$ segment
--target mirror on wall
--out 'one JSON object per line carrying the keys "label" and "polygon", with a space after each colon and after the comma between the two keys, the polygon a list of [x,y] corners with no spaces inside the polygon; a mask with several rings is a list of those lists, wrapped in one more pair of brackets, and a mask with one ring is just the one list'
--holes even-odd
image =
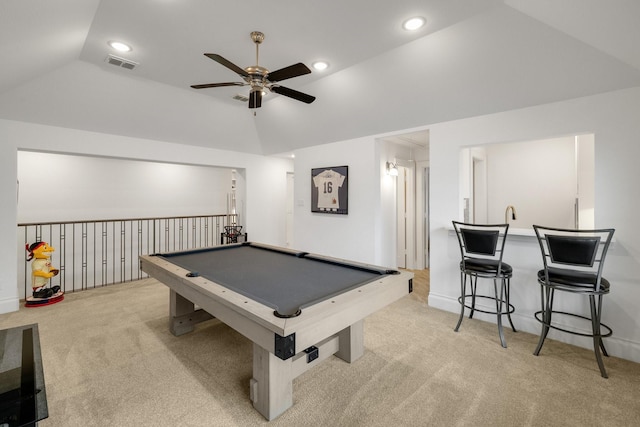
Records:
{"label": "mirror on wall", "polygon": [[461,216],[466,222],[481,223],[509,223],[513,229],[528,229],[534,224],[563,228],[594,228],[594,134],[585,134],[534,141],[488,144],[463,148],[460,155],[460,172]]}

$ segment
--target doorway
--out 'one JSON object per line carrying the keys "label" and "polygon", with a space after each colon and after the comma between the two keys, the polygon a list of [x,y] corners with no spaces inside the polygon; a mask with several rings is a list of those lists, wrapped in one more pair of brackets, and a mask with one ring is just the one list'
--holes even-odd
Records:
{"label": "doorway", "polygon": [[429,130],[425,129],[413,132],[384,137],[380,139],[384,144],[382,148],[388,162],[387,167],[391,164],[397,168],[398,173],[394,180],[392,188],[395,193],[389,201],[394,200],[395,206],[389,205],[395,224],[389,224],[395,236],[395,241],[388,241],[389,245],[394,248],[397,267],[418,270],[429,268],[429,242],[430,238],[429,227]]}
{"label": "doorway", "polygon": [[397,267],[417,270],[429,268],[429,163],[425,161],[416,162],[408,160],[404,166],[402,161],[398,161],[398,176],[396,182],[396,228],[397,242],[396,249]]}

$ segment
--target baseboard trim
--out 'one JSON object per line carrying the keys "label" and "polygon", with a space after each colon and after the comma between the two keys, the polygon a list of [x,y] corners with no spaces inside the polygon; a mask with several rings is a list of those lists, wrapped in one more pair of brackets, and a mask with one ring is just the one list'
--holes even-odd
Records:
{"label": "baseboard trim", "polygon": [[14,297],[10,298],[0,299],[0,314],[8,313],[18,311],[20,306],[20,301],[17,297]]}
{"label": "baseboard trim", "polygon": [[[614,333],[611,337],[603,339],[609,355],[638,363],[640,363],[640,342],[637,342],[615,336],[615,328]],[[516,312],[512,314],[512,319],[516,328],[520,331],[527,332],[536,335],[540,335],[541,325],[533,316],[533,313],[518,313],[516,307]],[[431,292],[428,298],[428,305],[431,307],[458,314],[460,313],[460,305],[455,297],[435,294]],[[583,337],[552,330],[549,333],[548,338],[587,349],[593,349],[593,342],[591,338]],[[496,324],[496,316],[478,312],[474,315],[474,319],[485,321]]]}

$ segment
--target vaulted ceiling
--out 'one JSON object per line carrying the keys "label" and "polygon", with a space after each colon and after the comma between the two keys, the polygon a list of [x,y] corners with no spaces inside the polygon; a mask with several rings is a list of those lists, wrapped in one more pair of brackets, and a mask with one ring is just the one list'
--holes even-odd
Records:
{"label": "vaulted ceiling", "polygon": [[[390,133],[439,122],[531,106],[640,85],[640,2],[633,0],[400,0],[389,1],[351,0],[302,1],[298,0],[1,0],[0,5],[0,118],[127,136],[270,155],[304,147],[368,135]],[[194,90],[190,84],[238,81],[237,75],[202,54],[215,52],[243,68],[255,64],[255,48],[248,34],[256,29],[266,35],[260,49],[260,65],[275,70],[301,61],[309,67],[316,60],[329,61],[329,69],[287,80],[283,85],[318,97],[314,103],[306,104],[275,94],[267,94],[260,109],[249,110],[246,103],[232,99],[238,93],[248,94],[248,87],[228,87]],[[401,29],[402,20],[417,15],[427,18],[426,26],[412,34]],[[131,70],[108,64],[105,60],[111,53],[138,64]],[[134,48],[128,53],[115,53],[106,43],[111,40],[125,41]]]}

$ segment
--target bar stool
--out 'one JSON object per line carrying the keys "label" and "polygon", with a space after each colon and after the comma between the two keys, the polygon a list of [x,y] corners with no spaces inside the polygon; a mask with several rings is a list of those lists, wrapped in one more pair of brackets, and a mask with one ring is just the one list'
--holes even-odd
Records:
{"label": "bar stool", "polygon": [[[542,323],[542,330],[534,355],[539,355],[550,328],[577,335],[593,338],[594,352],[602,377],[608,378],[603,362],[601,353],[608,357],[602,338],[613,335],[611,328],[601,323],[602,297],[610,292],[610,283],[602,275],[605,257],[615,229],[577,230],[553,228],[533,225],[541,250],[544,268],[537,273],[538,282],[541,286],[541,310],[535,313],[535,319]],[[566,292],[588,296],[590,304],[590,316],[553,310],[554,295],[556,291]],[[591,324],[591,333],[585,333],[564,328],[552,322],[552,315],[561,315],[588,320]],[[601,334],[603,328],[606,334]]]}
{"label": "bar stool", "polygon": [[[512,267],[503,261],[504,248],[509,225],[505,224],[487,225],[472,224],[453,221],[453,225],[458,239],[462,259],[460,263],[461,289],[461,296],[457,299],[461,306],[460,316],[454,331],[458,331],[461,325],[466,308],[470,309],[469,318],[472,318],[475,311],[496,315],[499,335],[502,347],[507,347],[502,324],[502,316],[506,315],[513,331],[517,332],[510,315],[516,310],[509,300],[510,288],[510,280],[512,276]],[[481,295],[477,293],[477,278],[489,279],[493,280],[493,295]],[[491,300],[495,305],[495,310],[489,307],[480,308],[475,304],[478,298]],[[470,293],[467,293],[467,276],[470,283]]]}

